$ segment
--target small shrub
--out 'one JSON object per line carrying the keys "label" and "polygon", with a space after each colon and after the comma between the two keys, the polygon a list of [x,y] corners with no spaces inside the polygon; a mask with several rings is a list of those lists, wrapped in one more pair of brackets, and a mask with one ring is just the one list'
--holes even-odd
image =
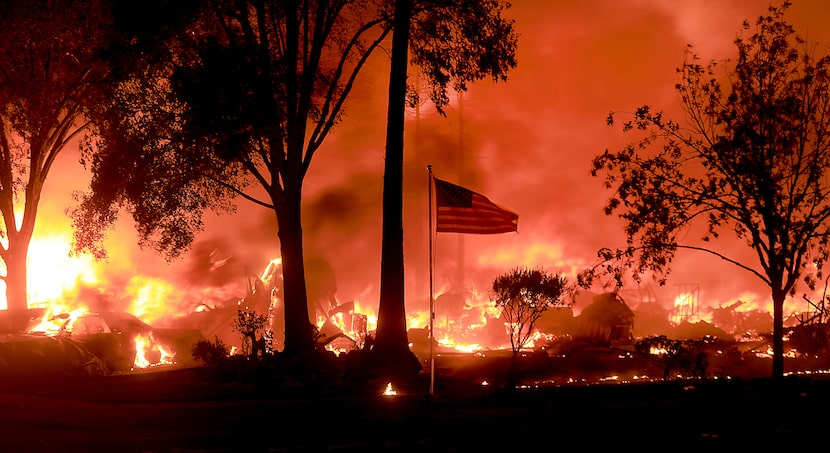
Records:
{"label": "small shrub", "polygon": [[213,342],[206,340],[201,340],[194,344],[191,352],[194,359],[202,362],[209,367],[215,367],[226,361],[229,355],[229,351],[225,344],[216,336]]}
{"label": "small shrub", "polygon": [[651,358],[664,370],[664,380],[668,380],[673,376],[698,378],[702,379],[708,377],[708,358],[703,349],[708,340],[708,338],[683,340],[674,340],[663,335],[644,338],[635,344],[636,351],[642,355]]}
{"label": "small shrub", "polygon": [[[237,317],[232,324],[232,329],[241,335],[243,354],[247,355],[252,358],[256,358],[259,353],[265,355],[271,351],[271,332],[267,331],[267,327],[268,317],[240,305],[238,309]],[[258,335],[260,331],[263,331],[263,336]]]}

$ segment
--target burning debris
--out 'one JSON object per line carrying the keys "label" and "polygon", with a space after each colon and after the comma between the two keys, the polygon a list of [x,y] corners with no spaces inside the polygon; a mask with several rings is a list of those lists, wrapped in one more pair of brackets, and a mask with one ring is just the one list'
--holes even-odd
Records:
{"label": "burning debris", "polygon": [[33,317],[31,327],[20,333],[7,333],[0,336],[0,370],[5,378],[26,377],[104,376],[115,373],[122,373],[159,366],[189,367],[197,365],[191,354],[192,345],[203,339],[201,333],[190,329],[156,328],[128,313],[120,312],[90,312],[80,309],[51,316],[47,310],[44,317]]}
{"label": "burning debris", "polygon": [[[260,275],[249,275],[247,282],[247,295],[241,299],[230,299],[223,304],[212,307],[205,305],[195,312],[180,318],[178,324],[200,331],[205,338],[218,340],[229,347],[231,355],[239,353],[252,355],[281,350],[284,342],[284,316],[282,306],[282,275],[281,260],[273,259]],[[338,354],[363,348],[368,334],[368,316],[357,312],[355,301],[339,304],[331,291],[334,285],[331,279],[325,279],[325,290],[312,290],[309,299],[309,318],[316,322],[317,332],[316,339],[320,347]]]}
{"label": "burning debris", "polygon": [[629,345],[633,343],[634,313],[617,293],[604,293],[594,297],[593,302],[582,310],[580,314],[574,318],[571,334],[574,338],[609,346]]}
{"label": "burning debris", "polygon": [[204,338],[199,331],[191,329],[165,328],[153,327],[131,314],[124,312],[88,312],[80,310],[69,314],[61,314],[42,321],[27,331],[28,335],[43,336],[67,340],[80,345],[102,360],[109,372],[122,372],[162,365],[196,366],[191,354],[192,345]]}
{"label": "burning debris", "polygon": [[38,378],[39,377],[68,377],[101,376],[108,374],[108,367],[101,359],[80,343],[65,338],[45,336],[26,333],[12,334],[0,334],[0,378],[5,380]]}
{"label": "burning debris", "polygon": [[[91,301],[90,307],[80,303],[55,303],[36,311],[31,327],[21,334],[8,335],[0,340],[0,367],[39,372],[45,368],[32,357],[48,355],[52,370],[90,375],[127,372],[161,366],[199,366],[204,363],[193,358],[192,345],[207,339],[220,341],[228,355],[260,355],[281,349],[283,325],[282,308],[281,264],[278,259],[269,262],[262,274],[248,276],[246,296],[212,304],[205,302],[188,313],[169,318],[164,328],[147,323],[130,313],[105,309],[114,307],[111,297],[91,290],[76,298]],[[666,309],[655,299],[641,302],[632,310],[620,293],[586,294],[589,304],[551,308],[540,317],[522,355],[550,361],[539,369],[557,367],[577,383],[589,373],[602,380],[614,375],[621,381],[662,371],[642,371],[650,365],[635,359],[637,340],[663,335],[673,342],[708,338],[704,346],[712,367],[725,374],[751,357],[764,359],[770,344],[762,333],[768,330],[769,313],[761,317],[762,309],[750,310],[740,301],[710,311],[712,322],[691,318],[678,324],[671,322],[674,311]],[[407,313],[410,348],[423,362],[429,357],[431,340],[434,354],[443,358],[469,356],[473,358],[493,360],[509,348],[505,319],[482,294],[472,291],[466,296],[447,292],[436,299],[442,303],[436,338],[431,339],[426,327],[427,317],[417,309]],[[312,291],[314,303],[309,305],[309,315],[316,325],[318,346],[338,356],[369,347],[372,340],[374,317],[356,300],[341,303],[336,299],[333,279],[324,279],[324,289]],[[815,357],[827,355],[830,336],[823,316],[815,316],[790,329],[788,346],[793,353]],[[240,324],[240,313],[248,313],[256,323]],[[479,380],[494,383],[494,376],[484,376]]]}
{"label": "burning debris", "polygon": [[365,346],[368,334],[368,321],[366,315],[355,312],[355,302],[351,301],[337,306],[328,311],[326,318],[319,330],[318,343],[326,349],[339,354],[361,349]]}
{"label": "burning debris", "polygon": [[810,310],[806,313],[796,317],[798,324],[790,328],[788,337],[790,348],[808,357],[818,357],[827,356],[830,352],[830,310],[828,310],[826,304],[827,296],[822,296],[819,302],[814,302],[805,295],[804,298],[810,306]]}

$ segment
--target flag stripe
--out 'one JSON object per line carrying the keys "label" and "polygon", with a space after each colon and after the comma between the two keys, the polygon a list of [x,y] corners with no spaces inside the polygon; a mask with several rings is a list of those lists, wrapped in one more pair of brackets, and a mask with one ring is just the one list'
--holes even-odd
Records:
{"label": "flag stripe", "polygon": [[487,197],[460,186],[435,178],[436,196],[436,232],[449,232],[479,234],[491,234],[511,232],[517,231],[518,215],[502,208],[490,201]]}

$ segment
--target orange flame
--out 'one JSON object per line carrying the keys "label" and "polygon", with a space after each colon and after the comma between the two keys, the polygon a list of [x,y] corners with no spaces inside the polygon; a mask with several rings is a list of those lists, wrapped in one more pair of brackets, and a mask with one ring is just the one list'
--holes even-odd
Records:
{"label": "orange flame", "polygon": [[134,339],[136,347],[136,354],[134,362],[134,366],[138,368],[147,368],[152,366],[165,365],[170,365],[175,364],[175,354],[167,347],[155,341],[150,334],[147,336],[139,334]]}

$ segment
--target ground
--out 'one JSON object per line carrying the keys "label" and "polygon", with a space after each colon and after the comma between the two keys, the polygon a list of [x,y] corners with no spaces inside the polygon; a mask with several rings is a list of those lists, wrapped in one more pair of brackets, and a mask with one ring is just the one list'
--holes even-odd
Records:
{"label": "ground", "polygon": [[[172,369],[90,378],[5,383],[0,392],[0,450],[7,452],[85,452],[96,453],[207,452],[410,451],[453,452],[508,451],[601,448],[648,451],[704,448],[709,451],[809,447],[826,442],[822,416],[830,401],[830,381],[818,375],[788,377],[777,384],[765,378],[710,379],[703,381],[615,380],[560,384],[550,381],[509,391],[486,380],[498,381],[504,362],[444,356],[436,358],[435,374],[427,366],[415,387],[384,396],[381,391],[319,394],[265,394],[249,388],[207,381],[201,368]],[[538,366],[523,370],[539,372]]]}

